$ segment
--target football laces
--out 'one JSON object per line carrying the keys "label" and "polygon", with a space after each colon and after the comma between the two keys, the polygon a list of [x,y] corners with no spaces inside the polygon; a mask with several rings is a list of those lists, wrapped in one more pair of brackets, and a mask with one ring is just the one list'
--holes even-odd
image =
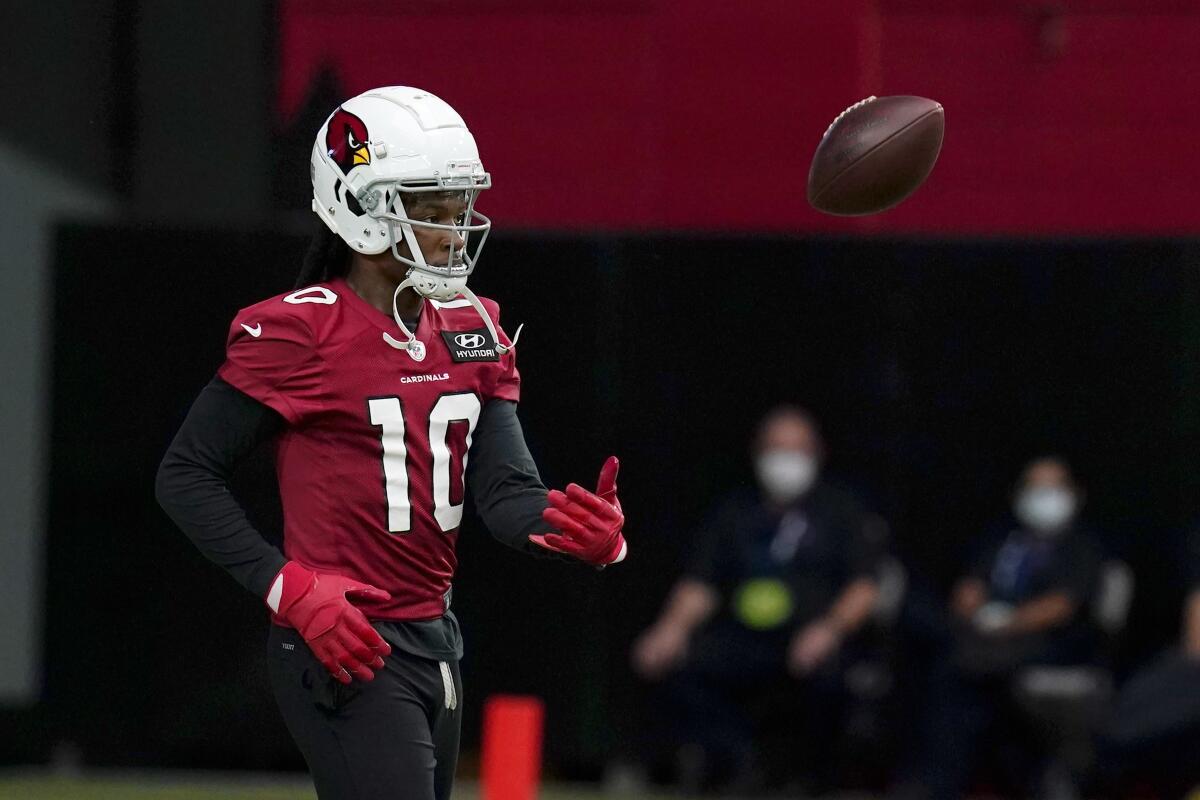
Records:
{"label": "football laces", "polygon": [[860,108],[876,100],[878,98],[873,95],[861,100],[847,108],[836,117],[827,129],[822,138],[829,135],[830,131],[847,115],[855,110]]}

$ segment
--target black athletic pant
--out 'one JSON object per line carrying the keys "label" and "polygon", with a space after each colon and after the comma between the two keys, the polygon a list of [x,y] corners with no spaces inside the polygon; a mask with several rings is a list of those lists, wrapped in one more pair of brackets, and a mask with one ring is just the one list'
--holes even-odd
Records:
{"label": "black athletic pant", "polygon": [[268,642],[269,673],[274,693],[288,728],[308,764],[320,800],[450,800],[459,747],[461,712],[461,679],[457,661],[442,662],[425,659],[394,649],[373,681],[339,684],[319,663],[296,631],[272,624]]}

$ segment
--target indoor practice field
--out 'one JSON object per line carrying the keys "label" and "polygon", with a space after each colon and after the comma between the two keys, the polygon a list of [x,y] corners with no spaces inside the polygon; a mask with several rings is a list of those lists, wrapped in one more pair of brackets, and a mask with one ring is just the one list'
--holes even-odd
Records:
{"label": "indoor practice field", "polygon": [[[0,775],[0,797],[4,800],[152,800],[298,800],[306,800],[317,797],[307,779],[290,776],[273,777],[268,775],[215,777],[186,774],[177,775],[165,773],[121,774],[86,777],[57,777],[26,773]],[[576,786],[556,786],[545,788],[539,795],[542,800],[590,800],[603,797],[612,799],[624,796]],[[481,797],[477,784],[471,781],[462,781],[455,787],[454,800],[476,800]],[[638,797],[654,800],[668,795],[646,795],[638,793]]]}
{"label": "indoor practice field", "polygon": [[[151,800],[293,800],[308,800],[316,796],[306,779],[290,776],[257,775],[216,777],[189,773],[176,774],[162,772],[156,773],[66,778],[25,773],[0,775],[0,800]],[[579,785],[552,785],[543,788],[538,795],[539,800],[665,800],[681,796],[676,794],[606,791]],[[458,781],[453,796],[454,800],[483,800],[475,781]],[[874,796],[859,794],[839,794],[826,800],[869,800]],[[1200,792],[1193,792],[1185,800],[1200,800]],[[712,800],[741,800],[728,796]]]}
{"label": "indoor practice field", "polygon": [[0,629],[0,800],[1200,800],[1200,88],[1200,0],[238,0],[4,2],[0,28]]}

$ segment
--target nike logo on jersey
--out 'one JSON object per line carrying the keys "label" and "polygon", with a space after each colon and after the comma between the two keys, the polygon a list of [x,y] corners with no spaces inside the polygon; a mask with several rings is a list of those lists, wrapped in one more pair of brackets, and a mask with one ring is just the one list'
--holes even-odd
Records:
{"label": "nike logo on jersey", "polygon": [[261,324],[257,324],[252,327],[242,322],[241,326],[253,337],[258,338],[262,332]]}
{"label": "nike logo on jersey", "polygon": [[452,360],[457,363],[477,361],[499,361],[499,356],[489,333],[486,328],[464,331],[442,331],[441,334],[450,352]]}

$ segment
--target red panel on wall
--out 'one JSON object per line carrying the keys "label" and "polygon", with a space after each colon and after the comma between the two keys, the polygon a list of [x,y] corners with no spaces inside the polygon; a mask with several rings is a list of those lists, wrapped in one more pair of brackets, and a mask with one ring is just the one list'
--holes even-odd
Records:
{"label": "red panel on wall", "polygon": [[947,107],[948,133],[942,160],[918,204],[897,209],[887,223],[920,230],[960,229],[1005,232],[1174,232],[1200,229],[1200,162],[1191,155],[1200,122],[1200,14],[1093,13],[1069,15],[1057,20],[1025,13],[892,13],[884,17],[882,59],[886,92],[908,87],[941,99]]}
{"label": "red panel on wall", "polygon": [[302,100],[307,82],[323,62],[332,63],[349,95],[378,85],[403,84],[429,89],[455,106],[471,126],[496,186],[486,197],[488,213],[506,224],[545,226],[617,226],[648,213],[650,193],[658,187],[645,181],[644,166],[654,163],[655,133],[659,119],[654,106],[654,74],[643,54],[653,49],[653,16],[627,6],[613,12],[554,13],[545,11],[481,10],[466,16],[425,12],[367,16],[347,30],[338,23],[345,15],[308,11],[298,16],[285,13],[281,99],[285,115]]}
{"label": "red panel on wall", "polygon": [[[1177,3],[1068,2],[1063,17],[1045,16],[999,2],[748,0],[739,3],[672,0],[623,0],[579,2],[463,0],[452,5],[281,0],[280,110],[285,119],[303,102],[310,82],[322,67],[332,67],[348,94],[382,84],[407,83],[429,89],[456,105],[472,127],[496,182],[486,206],[501,225],[520,227],[956,233],[1124,233],[1183,232],[1200,230],[1200,162],[1191,155],[1200,128],[1200,15]],[[841,108],[868,94],[911,93],[939,98],[947,108],[947,139],[942,161],[923,190],[893,212],[863,220],[838,220],[812,212],[803,198],[808,158],[829,121]]]}

